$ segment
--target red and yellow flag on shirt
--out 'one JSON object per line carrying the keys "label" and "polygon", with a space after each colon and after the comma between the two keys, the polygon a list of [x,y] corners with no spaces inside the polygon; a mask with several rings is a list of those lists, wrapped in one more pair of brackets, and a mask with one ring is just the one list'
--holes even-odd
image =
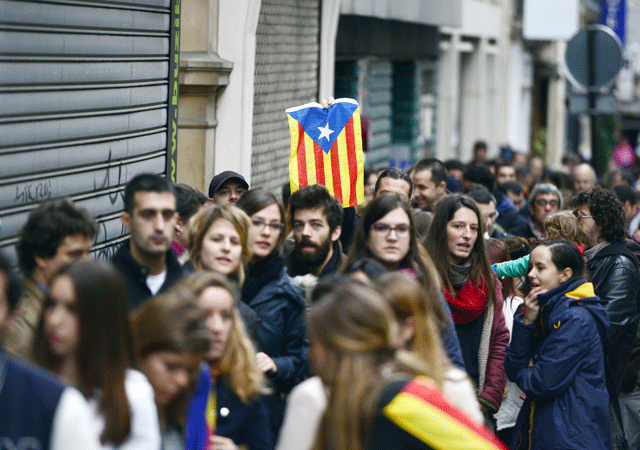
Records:
{"label": "red and yellow flag on shirt", "polygon": [[289,162],[291,193],[307,185],[322,184],[344,207],[355,206],[364,202],[364,168],[360,116],[359,105],[354,99],[337,99],[329,108],[323,109],[317,102],[286,109],[291,133],[291,150]]}

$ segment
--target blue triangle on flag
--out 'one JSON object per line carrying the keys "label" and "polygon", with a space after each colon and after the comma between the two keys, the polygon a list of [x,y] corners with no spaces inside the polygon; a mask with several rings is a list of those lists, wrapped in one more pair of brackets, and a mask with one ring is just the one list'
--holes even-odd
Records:
{"label": "blue triangle on flag", "polygon": [[358,107],[357,103],[341,102],[337,102],[324,109],[319,106],[311,106],[287,112],[288,114],[301,124],[306,133],[328,154],[335,141],[351,117]]}

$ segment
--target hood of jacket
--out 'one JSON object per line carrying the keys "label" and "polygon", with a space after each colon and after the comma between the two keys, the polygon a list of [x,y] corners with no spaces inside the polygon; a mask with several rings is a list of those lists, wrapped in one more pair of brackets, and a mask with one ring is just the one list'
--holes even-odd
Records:
{"label": "hood of jacket", "polygon": [[597,265],[597,261],[608,257],[621,255],[625,256],[632,261],[636,269],[638,269],[639,265],[638,259],[633,252],[625,245],[624,241],[617,241],[611,243],[598,252],[588,263],[590,270],[593,263]]}
{"label": "hood of jacket", "polygon": [[541,308],[540,315],[542,328],[544,334],[548,334],[551,327],[556,324],[555,317],[570,307],[580,306],[586,309],[590,312],[596,323],[601,339],[605,344],[607,341],[607,330],[609,326],[609,321],[606,312],[602,306],[602,300],[594,293],[594,285],[582,277],[570,280],[545,293],[538,295],[539,304]]}

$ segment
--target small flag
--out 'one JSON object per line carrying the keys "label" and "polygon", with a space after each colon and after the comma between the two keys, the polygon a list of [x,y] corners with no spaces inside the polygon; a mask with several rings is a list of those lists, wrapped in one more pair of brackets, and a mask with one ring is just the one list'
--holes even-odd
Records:
{"label": "small flag", "polygon": [[286,109],[291,133],[291,149],[289,166],[291,191],[292,193],[307,185],[322,184],[344,207],[355,206],[364,202],[364,168],[359,105],[356,100],[343,98],[337,100],[325,110],[317,102]]}

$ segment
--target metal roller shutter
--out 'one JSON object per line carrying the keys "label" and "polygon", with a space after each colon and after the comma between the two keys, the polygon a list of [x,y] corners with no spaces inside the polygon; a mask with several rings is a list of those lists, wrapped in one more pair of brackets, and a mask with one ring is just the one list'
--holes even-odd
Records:
{"label": "metal roller shutter", "polygon": [[15,259],[14,244],[29,212],[42,201],[67,195],[98,219],[101,227],[94,246],[94,255],[106,259],[127,234],[119,220],[124,185],[134,176],[142,172],[166,174],[175,181],[175,146],[180,0],[79,1],[33,1],[1,0],[0,5],[0,249]]}

